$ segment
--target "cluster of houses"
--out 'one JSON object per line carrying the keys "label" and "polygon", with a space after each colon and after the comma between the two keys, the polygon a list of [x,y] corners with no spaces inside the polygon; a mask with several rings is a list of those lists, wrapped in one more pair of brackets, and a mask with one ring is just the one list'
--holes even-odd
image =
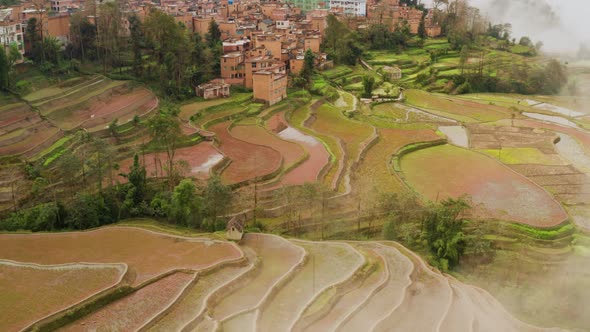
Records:
{"label": "cluster of houses", "polygon": [[[417,34],[423,14],[427,36],[435,37],[441,34],[441,28],[435,23],[432,9],[426,12],[400,4],[399,0],[296,0],[288,1],[224,0],[161,0],[157,3],[140,0],[128,0],[121,9],[124,14],[135,14],[141,19],[147,16],[152,8],[157,8],[172,16],[190,30],[205,35],[212,20],[218,24],[223,42],[223,54],[221,58],[221,77],[198,87],[195,92],[205,98],[227,97],[230,85],[240,85],[253,90],[255,100],[271,105],[285,98],[287,94],[288,74],[298,74],[303,68],[305,52],[309,49],[315,54],[315,66],[321,69],[328,68],[333,64],[320,50],[328,15],[333,14],[343,19],[352,28],[361,28],[373,23],[385,24],[393,31],[402,22],[407,22],[411,32]],[[86,13],[91,20],[98,15],[96,5],[110,0],[22,0],[20,4],[0,9],[0,44],[6,47],[15,44],[23,55],[28,46],[25,32],[28,19],[35,18],[41,23],[40,32],[43,37],[51,36],[57,38],[65,45],[70,41],[70,16],[77,12]],[[123,15],[123,34],[129,34],[128,15]]]}

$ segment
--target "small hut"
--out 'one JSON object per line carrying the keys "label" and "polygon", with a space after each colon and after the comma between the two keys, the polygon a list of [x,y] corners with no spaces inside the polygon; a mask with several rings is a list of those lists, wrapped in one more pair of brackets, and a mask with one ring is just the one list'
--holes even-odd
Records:
{"label": "small hut", "polygon": [[402,78],[402,71],[399,67],[395,66],[391,67],[392,66],[383,66],[382,70],[383,76],[387,77],[392,80],[398,80]]}
{"label": "small hut", "polygon": [[244,229],[246,218],[244,214],[240,214],[231,218],[227,224],[226,229],[226,238],[229,240],[240,241],[242,238],[244,233]]}

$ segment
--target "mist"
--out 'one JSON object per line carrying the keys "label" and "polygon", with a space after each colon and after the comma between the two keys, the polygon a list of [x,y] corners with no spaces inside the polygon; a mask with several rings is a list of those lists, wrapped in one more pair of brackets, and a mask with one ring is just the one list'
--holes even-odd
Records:
{"label": "mist", "polygon": [[[590,1],[586,0],[470,0],[471,5],[481,9],[482,15],[487,16],[492,23],[512,23],[512,36],[518,40],[521,36],[528,36],[535,42],[540,41],[544,43],[543,51],[551,53],[576,53],[582,43],[590,45],[590,37],[588,33],[590,29]],[[431,0],[426,0],[425,3],[431,3]]]}

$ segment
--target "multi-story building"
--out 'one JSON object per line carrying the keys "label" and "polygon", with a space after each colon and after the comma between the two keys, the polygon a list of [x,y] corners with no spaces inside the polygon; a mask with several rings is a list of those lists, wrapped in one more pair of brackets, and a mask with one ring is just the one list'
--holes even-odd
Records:
{"label": "multi-story building", "polygon": [[329,0],[329,8],[332,10],[341,10],[344,15],[351,16],[366,16],[367,0]]}
{"label": "multi-story building", "polygon": [[295,7],[299,8],[304,12],[312,11],[313,10],[324,7],[325,1],[321,0],[292,0],[291,2],[293,3]]}
{"label": "multi-story building", "polygon": [[262,102],[268,105],[274,105],[287,97],[287,87],[288,79],[286,73],[267,70],[260,70],[253,74],[254,78],[253,95],[254,100],[257,101]]}
{"label": "multi-story building", "polygon": [[4,51],[12,45],[16,45],[22,56],[24,53],[24,44],[22,24],[18,18],[13,16],[13,10],[10,8],[6,9],[0,9],[0,44],[2,47],[0,50]]}

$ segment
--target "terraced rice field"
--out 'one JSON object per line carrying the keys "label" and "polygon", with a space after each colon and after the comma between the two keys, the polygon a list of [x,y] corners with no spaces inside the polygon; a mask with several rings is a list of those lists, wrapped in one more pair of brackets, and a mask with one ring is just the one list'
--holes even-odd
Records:
{"label": "terraced rice field", "polygon": [[301,145],[283,140],[268,132],[265,128],[254,125],[239,125],[231,128],[231,134],[236,138],[252,144],[267,146],[279,152],[283,159],[283,165],[286,169],[292,166],[306,155]]}
{"label": "terraced rice field", "polygon": [[174,303],[188,285],[194,279],[194,274],[181,272],[176,272],[150,284],[136,291],[120,300],[113,302],[61,329],[61,331],[74,331],[85,330],[108,331],[134,331],[139,329],[160,312]]}
{"label": "terraced rice field", "polygon": [[[80,262],[105,263],[126,263],[129,267],[132,281],[131,285],[138,285],[165,272],[176,269],[187,269],[198,270],[221,262],[239,259],[243,253],[229,243],[200,239],[184,238],[165,235],[137,228],[125,227],[106,227],[92,231],[65,233],[43,234],[0,234],[0,259],[4,259],[41,264],[60,264]],[[207,251],[207,255],[201,254]]]}
{"label": "terraced rice field", "polygon": [[413,106],[427,110],[432,113],[466,123],[496,121],[503,119],[510,118],[510,111],[502,107],[494,105],[483,105],[477,102],[440,95],[432,94],[423,91],[415,90],[408,90],[404,93],[407,98],[407,103]]}
{"label": "terraced rice field", "polygon": [[208,128],[215,133],[220,142],[219,148],[225,156],[231,159],[229,166],[223,170],[221,176],[224,181],[231,184],[240,182],[264,176],[276,171],[281,167],[281,154],[277,151],[266,146],[257,145],[243,141],[232,136],[228,130],[230,122],[224,122]]}
{"label": "terraced rice field", "polygon": [[[241,245],[245,249],[253,252],[260,260],[261,266],[256,267],[257,271],[240,282],[241,286],[225,296],[219,301],[211,311],[211,317],[219,321],[225,322],[230,320],[235,314],[258,309],[268,297],[274,286],[286,278],[294,268],[301,264],[304,257],[304,250],[297,246],[277,236],[257,234],[248,234]],[[245,319],[245,317],[236,317],[235,320]]]}
{"label": "terraced rice field", "polygon": [[403,182],[395,175],[390,164],[392,155],[398,151],[401,147],[412,143],[436,140],[441,138],[433,130],[425,129],[414,130],[392,129],[378,129],[379,139],[375,145],[368,150],[361,162],[358,170],[353,177],[353,190],[358,188],[357,183],[360,181],[366,182],[368,178],[371,182],[364,185],[369,186],[380,192],[389,192],[393,191],[398,192],[404,190]]}
{"label": "terraced rice field", "polygon": [[112,81],[101,76],[83,77],[72,81],[68,84],[64,83],[37,91],[23,98],[35,105],[48,120],[63,130],[71,130],[79,128],[85,128],[92,132],[103,130],[115,119],[121,124],[131,121],[136,116],[143,116],[155,109],[158,105],[158,100],[152,92],[145,88],[131,86],[127,81]]}
{"label": "terraced rice field", "polygon": [[407,183],[427,199],[432,201],[469,194],[481,216],[519,222],[540,227],[547,227],[559,224],[568,217],[559,204],[546,192],[532,182],[508,169],[489,157],[468,150],[446,145],[420,150],[409,154],[402,159],[401,164]]}
{"label": "terraced rice field", "polygon": [[24,264],[0,260],[0,292],[1,296],[0,307],[0,328],[5,331],[17,331],[54,312],[65,308],[109,287],[118,283],[126,270],[124,265],[78,264],[51,266]]}
{"label": "terraced rice field", "polygon": [[346,172],[346,168],[350,166],[352,162],[359,155],[361,143],[367,140],[373,134],[373,130],[370,125],[348,119],[343,115],[339,109],[329,104],[322,104],[312,116],[311,122],[308,126],[318,133],[335,138],[337,143],[340,141],[345,154],[340,158],[344,158],[342,166],[345,169],[334,168],[325,178],[333,180],[333,177],[341,177]]}
{"label": "terraced rice field", "polygon": [[[210,142],[203,142],[193,146],[177,149],[174,158],[175,162],[183,161],[187,162],[189,167],[187,176],[195,177],[201,179],[206,179],[210,177],[211,169],[217,164],[222,161],[223,156],[219,150]],[[161,152],[159,153],[150,153],[143,156],[139,156],[139,161],[145,166],[148,177],[165,177],[168,158],[166,153]],[[120,162],[120,169],[122,173],[127,173],[133,164],[133,157]],[[121,177],[117,180],[124,182],[126,179]]]}
{"label": "terraced rice field", "polygon": [[281,178],[281,184],[303,184],[306,182],[315,182],[324,166],[328,164],[329,160],[329,153],[320,141],[316,138],[305,134],[290,126],[284,118],[284,112],[273,115],[266,124],[268,129],[277,134],[281,139],[296,143],[305,149],[308,158]]}
{"label": "terraced rice field", "polygon": [[[102,248],[124,253],[110,256],[109,261],[127,261],[129,268],[127,275],[142,275],[146,265],[155,265],[154,256],[158,259],[158,276],[121,298],[94,309],[88,314],[60,329],[64,331],[93,330],[140,330],[160,331],[177,330],[206,331],[221,328],[225,331],[279,331],[283,330],[306,331],[413,330],[416,326],[422,330],[459,331],[465,328],[489,331],[500,325],[505,331],[540,331],[513,318],[489,294],[432,270],[417,256],[396,243],[356,242],[352,243],[330,242],[288,241],[275,235],[247,234],[239,246],[246,260],[240,263],[217,259],[219,265],[208,271],[195,271],[203,264],[176,264],[175,268],[188,269],[176,272],[170,270],[170,261],[187,259],[178,256],[188,255],[194,261],[204,261],[217,254],[220,245],[236,250],[234,246],[222,242],[212,243],[194,250],[183,247],[188,244],[194,247],[207,242],[127,228],[109,227],[90,232],[34,235],[0,235],[0,255],[22,259],[53,260],[58,256],[66,257],[73,238],[87,244],[69,258],[99,261],[100,255],[91,253],[101,251],[87,235],[99,240]],[[38,267],[26,277],[30,280],[59,278],[58,285],[69,285],[75,281],[84,286],[74,292],[62,292],[28,308],[21,316],[32,320],[45,314],[52,304],[71,296],[71,301],[93,287],[104,287],[122,275],[121,266],[110,265],[111,273],[106,265],[86,273],[87,268],[72,270],[60,268],[49,275]],[[8,272],[1,264],[0,271],[4,277],[0,285],[9,289],[21,273]],[[41,239],[57,239],[61,247],[57,250],[48,250],[48,241],[30,241],[31,236]],[[130,245],[141,262],[152,261],[143,265],[123,257]],[[14,323],[0,318],[0,327],[5,330]],[[60,292],[59,286],[41,294]],[[31,286],[29,294],[37,294],[40,290]],[[159,248],[156,255],[151,246]]]}

